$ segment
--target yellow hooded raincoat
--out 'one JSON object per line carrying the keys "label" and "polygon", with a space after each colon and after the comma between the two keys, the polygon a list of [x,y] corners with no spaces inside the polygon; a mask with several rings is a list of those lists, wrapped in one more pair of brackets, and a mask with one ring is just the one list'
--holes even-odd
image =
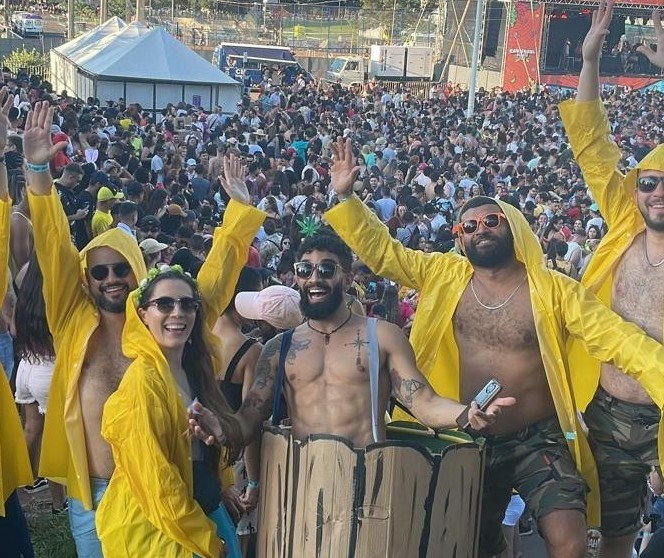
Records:
{"label": "yellow hooded raincoat", "polygon": [[[623,255],[633,242],[635,237],[645,229],[645,222],[636,204],[634,195],[639,169],[664,170],[664,145],[654,149],[624,176],[617,168],[621,156],[619,148],[609,137],[609,121],[600,99],[581,102],[571,100],[561,103],[560,112],[576,159],[609,230],[594,254],[582,279],[582,284],[598,296],[607,307],[611,307],[614,273]],[[593,397],[599,381],[601,360],[592,357],[577,342],[570,343],[570,361],[579,407],[583,410]],[[660,422],[658,441],[659,456],[664,456],[664,423]],[[653,398],[658,407],[662,408],[662,399]]]}
{"label": "yellow hooded raincoat", "polygon": [[[135,293],[127,301],[127,319],[123,331],[123,352],[134,360],[127,370],[117,390],[105,404],[102,420],[102,435],[111,445],[116,468],[96,515],[97,528],[105,558],[135,556],[162,558],[191,558],[192,553],[205,558],[219,558],[222,546],[216,528],[193,498],[193,474],[187,412],[179,394],[179,388],[161,351],[137,313]],[[224,225],[217,229],[212,249],[199,275],[199,285],[204,306],[206,340],[218,359],[216,337],[211,332],[212,326],[230,301],[241,270],[246,261],[248,247],[264,218],[264,214],[248,206],[239,211],[237,203],[225,214]]]}
{"label": "yellow hooded raincoat", "polygon": [[[33,477],[23,432],[12,393],[4,371],[0,364],[0,517],[5,517],[5,502],[17,487],[32,484]],[[4,298],[8,283],[8,273],[9,233],[11,201],[0,201],[0,299]]]}
{"label": "yellow hooded raincoat", "polygon": [[[80,254],[71,242],[69,225],[56,192],[53,188],[49,195],[36,195],[28,192],[31,214],[40,216],[34,223],[34,235],[35,247],[44,279],[44,293],[48,323],[53,337],[57,356],[49,398],[49,412],[46,417],[40,463],[40,474],[67,485],[69,495],[81,501],[86,509],[92,509],[92,502],[83,423],[78,388],[78,382],[89,339],[99,324],[99,312],[88,294],[85,275],[86,255],[93,247],[108,246],[126,257],[139,283],[147,274],[142,255],[135,239],[119,229],[112,229],[95,238]],[[265,215],[254,208],[230,201],[225,216],[225,225],[215,231],[215,240],[223,234],[222,229],[254,226],[254,234]],[[225,281],[220,277],[225,264],[208,258],[199,273],[199,287],[206,305],[215,300]],[[223,304],[213,303],[219,309],[217,316],[223,309]],[[206,314],[216,309],[206,307]]]}
{"label": "yellow hooded raincoat", "polygon": [[[516,255],[526,268],[535,324],[544,367],[561,427],[579,471],[589,485],[588,521],[590,525],[599,525],[599,505],[597,475],[594,461],[587,442],[578,422],[577,407],[568,370],[566,342],[570,336],[577,337],[587,350],[600,358],[621,363],[621,367],[642,381],[650,393],[659,400],[664,396],[664,386],[659,380],[659,364],[664,356],[664,347],[645,336],[639,328],[625,322],[578,283],[559,273],[545,268],[540,246],[522,214],[512,206],[499,201],[499,205],[513,232]],[[357,254],[374,272],[419,291],[421,295],[410,337],[416,356],[418,366],[438,394],[458,401],[460,397],[460,380],[459,357],[452,324],[452,318],[459,300],[474,272],[467,258],[452,254],[428,254],[404,248],[399,242],[391,238],[386,228],[355,196],[326,212],[326,219]]]}

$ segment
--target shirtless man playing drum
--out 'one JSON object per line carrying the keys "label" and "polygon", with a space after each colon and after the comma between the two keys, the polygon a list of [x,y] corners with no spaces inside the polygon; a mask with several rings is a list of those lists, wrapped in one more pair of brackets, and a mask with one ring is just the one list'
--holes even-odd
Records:
{"label": "shirtless man playing drum", "polygon": [[[398,327],[385,321],[377,321],[376,328],[380,359],[378,389],[381,418],[377,423],[379,440],[375,440],[372,428],[371,397],[370,393],[367,318],[353,313],[344,302],[344,293],[352,281],[351,263],[352,255],[348,247],[334,234],[322,233],[304,240],[298,251],[298,261],[295,265],[296,279],[302,293],[301,308],[307,320],[294,330],[286,358],[284,390],[294,438],[303,439],[312,434],[327,433],[345,438],[360,448],[385,438],[384,416],[391,391],[423,423],[434,428],[448,428],[456,425],[456,418],[466,409],[465,405],[437,396],[415,366],[414,355],[408,341]],[[271,415],[277,380],[282,333],[265,344],[257,366],[255,381],[238,414],[247,443],[256,436],[262,423]],[[498,398],[482,413],[474,402],[469,412],[470,425],[474,430],[481,431],[496,420],[502,409],[515,403],[514,398]],[[201,427],[194,425],[199,436]]]}

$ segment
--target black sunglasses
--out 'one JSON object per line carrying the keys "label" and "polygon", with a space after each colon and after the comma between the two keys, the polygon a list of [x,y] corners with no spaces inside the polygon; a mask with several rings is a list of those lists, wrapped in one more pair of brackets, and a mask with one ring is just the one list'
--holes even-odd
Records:
{"label": "black sunglasses", "polygon": [[506,219],[505,215],[501,213],[492,213],[484,216],[480,219],[470,219],[459,222],[458,226],[460,231],[465,234],[471,234],[477,231],[480,221],[486,228],[495,228],[499,226],[501,219]]}
{"label": "black sunglasses", "polygon": [[168,314],[172,313],[178,304],[182,312],[188,314],[195,313],[200,306],[200,300],[192,297],[182,297],[177,299],[172,297],[164,296],[149,301],[143,304],[142,307],[146,308],[150,306],[155,306],[160,313],[164,314]]}
{"label": "black sunglasses", "polygon": [[294,272],[298,278],[309,279],[313,274],[314,270],[317,270],[318,276],[322,279],[330,279],[334,277],[337,269],[340,265],[331,261],[324,261],[316,264],[306,261],[301,261],[294,264]]}
{"label": "black sunglasses", "polygon": [[642,193],[651,193],[655,191],[660,183],[664,184],[664,177],[644,176],[646,177],[639,177],[637,180],[637,184],[638,190]]}
{"label": "black sunglasses", "polygon": [[118,262],[120,263],[108,264],[102,264],[96,265],[89,269],[90,274],[96,281],[103,281],[108,277],[111,270],[111,268],[116,278],[125,278],[131,273],[131,266],[126,262]]}

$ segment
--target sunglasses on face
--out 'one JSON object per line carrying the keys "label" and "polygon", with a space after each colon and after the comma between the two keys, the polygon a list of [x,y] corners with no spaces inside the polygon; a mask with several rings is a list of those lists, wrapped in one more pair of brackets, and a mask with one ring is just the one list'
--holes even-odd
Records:
{"label": "sunglasses on face", "polygon": [[499,226],[501,219],[506,219],[505,215],[501,213],[492,213],[486,215],[479,219],[470,219],[462,221],[459,223],[458,227],[461,232],[465,234],[471,234],[477,231],[481,222],[486,228],[495,228]]}
{"label": "sunglasses on face", "polygon": [[103,281],[108,277],[111,270],[112,269],[114,276],[118,278],[124,278],[128,276],[131,271],[131,266],[125,262],[119,262],[121,263],[109,264],[102,264],[96,265],[89,269],[90,275],[97,281]]}
{"label": "sunglasses on face", "polygon": [[305,261],[303,261],[294,263],[294,271],[297,277],[303,279],[309,279],[313,274],[314,270],[316,270],[320,279],[330,279],[334,277],[337,269],[340,265],[331,261],[325,261],[315,264]]}
{"label": "sunglasses on face", "polygon": [[651,193],[655,191],[660,183],[664,184],[664,177],[645,176],[637,178],[637,186],[639,191],[643,193]]}
{"label": "sunglasses on face", "polygon": [[195,313],[198,309],[200,305],[200,301],[196,298],[190,297],[182,297],[177,299],[172,297],[164,296],[149,301],[144,304],[143,309],[154,305],[161,314],[172,314],[177,304],[183,313],[190,314]]}

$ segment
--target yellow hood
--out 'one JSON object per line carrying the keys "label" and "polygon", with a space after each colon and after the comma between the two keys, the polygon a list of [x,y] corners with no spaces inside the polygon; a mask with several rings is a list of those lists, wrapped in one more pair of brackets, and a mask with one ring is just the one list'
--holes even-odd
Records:
{"label": "yellow hood", "polygon": [[656,147],[633,168],[626,174],[623,186],[628,194],[632,196],[636,186],[636,182],[640,170],[655,170],[664,172],[664,143]]}
{"label": "yellow hood", "polygon": [[87,267],[87,255],[90,251],[100,247],[108,247],[114,249],[124,257],[130,265],[134,273],[137,283],[147,276],[147,271],[141,251],[135,238],[120,229],[114,228],[106,231],[93,239],[80,253],[80,272],[82,282],[87,285],[87,279],[85,271]]}

